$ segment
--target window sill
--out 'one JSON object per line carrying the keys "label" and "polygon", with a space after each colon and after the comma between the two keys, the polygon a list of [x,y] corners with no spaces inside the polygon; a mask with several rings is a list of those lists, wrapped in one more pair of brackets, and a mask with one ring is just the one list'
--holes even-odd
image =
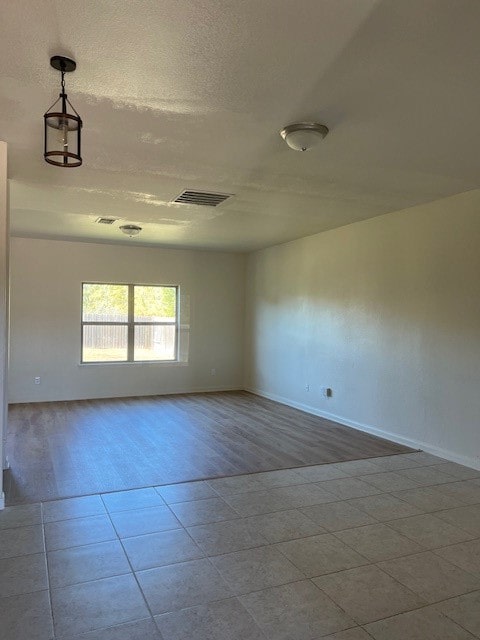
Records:
{"label": "window sill", "polygon": [[147,365],[174,366],[184,366],[189,363],[177,360],[160,361],[152,360],[151,361],[117,362],[93,362],[77,363],[77,367],[87,367],[94,366],[92,367],[105,366],[125,366],[132,365],[136,366]]}

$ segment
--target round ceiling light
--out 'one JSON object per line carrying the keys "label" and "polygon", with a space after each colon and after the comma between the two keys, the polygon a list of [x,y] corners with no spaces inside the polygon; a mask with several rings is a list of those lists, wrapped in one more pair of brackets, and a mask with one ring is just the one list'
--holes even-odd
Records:
{"label": "round ceiling light", "polygon": [[297,123],[288,125],[280,131],[280,134],[290,148],[296,151],[307,151],[324,138],[328,134],[329,130],[325,125],[311,122],[305,122],[303,123]]}
{"label": "round ceiling light", "polygon": [[130,224],[126,224],[128,225],[123,225],[119,227],[122,232],[130,237],[136,236],[137,235],[142,231],[142,227],[136,225]]}

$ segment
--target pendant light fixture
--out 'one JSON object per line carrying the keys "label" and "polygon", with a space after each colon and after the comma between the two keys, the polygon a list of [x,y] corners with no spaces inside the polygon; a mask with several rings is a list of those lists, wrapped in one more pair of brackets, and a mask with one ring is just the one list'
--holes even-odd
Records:
{"label": "pendant light fixture", "polygon": [[[82,164],[81,149],[81,135],[82,121],[79,115],[68,99],[65,89],[65,73],[72,72],[76,69],[75,61],[63,56],[54,56],[49,60],[52,67],[61,72],[61,92],[59,97],[44,115],[44,160],[53,165],[66,168],[77,167]],[[70,106],[71,112],[67,112]]]}

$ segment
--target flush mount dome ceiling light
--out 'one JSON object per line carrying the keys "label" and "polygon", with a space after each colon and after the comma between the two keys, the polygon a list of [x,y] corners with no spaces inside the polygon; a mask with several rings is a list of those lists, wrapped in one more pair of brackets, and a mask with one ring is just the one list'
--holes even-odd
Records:
{"label": "flush mount dome ceiling light", "polygon": [[126,224],[128,225],[123,225],[119,227],[122,232],[130,237],[136,236],[137,235],[142,231],[142,227],[136,225],[130,224]]}
{"label": "flush mount dome ceiling light", "polygon": [[329,130],[325,125],[311,122],[304,122],[291,124],[283,128],[280,132],[280,134],[290,148],[296,151],[307,151],[324,138],[328,134]]}
{"label": "flush mount dome ceiling light", "polygon": [[[81,149],[81,135],[82,121],[79,115],[68,99],[65,89],[65,73],[72,72],[76,69],[75,61],[63,56],[53,56],[50,60],[51,67],[61,72],[61,91],[59,97],[44,115],[44,158],[46,162],[55,166],[67,168],[77,167],[82,164]],[[69,106],[72,112],[68,111]]]}

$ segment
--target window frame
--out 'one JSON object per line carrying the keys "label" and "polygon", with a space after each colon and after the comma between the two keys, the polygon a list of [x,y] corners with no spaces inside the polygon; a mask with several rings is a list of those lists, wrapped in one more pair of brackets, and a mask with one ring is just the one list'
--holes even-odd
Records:
{"label": "window frame", "polygon": [[[142,364],[146,363],[169,364],[174,364],[179,362],[178,358],[179,350],[179,329],[180,325],[179,302],[179,285],[167,284],[153,284],[114,282],[83,281],[81,284],[81,319],[80,352],[80,364],[84,365],[109,364],[115,365],[122,364]],[[127,303],[128,307],[127,320],[124,322],[116,321],[83,321],[84,313],[83,309],[84,299],[84,285],[127,286]],[[127,359],[123,360],[108,360],[104,361],[96,360],[84,360],[84,326],[123,326],[127,327]],[[149,321],[136,322],[134,310],[135,298],[135,287],[153,287],[175,289],[175,318],[174,322],[147,322]],[[174,359],[155,360],[138,360],[134,359],[135,347],[135,326],[175,326],[174,351]]]}

